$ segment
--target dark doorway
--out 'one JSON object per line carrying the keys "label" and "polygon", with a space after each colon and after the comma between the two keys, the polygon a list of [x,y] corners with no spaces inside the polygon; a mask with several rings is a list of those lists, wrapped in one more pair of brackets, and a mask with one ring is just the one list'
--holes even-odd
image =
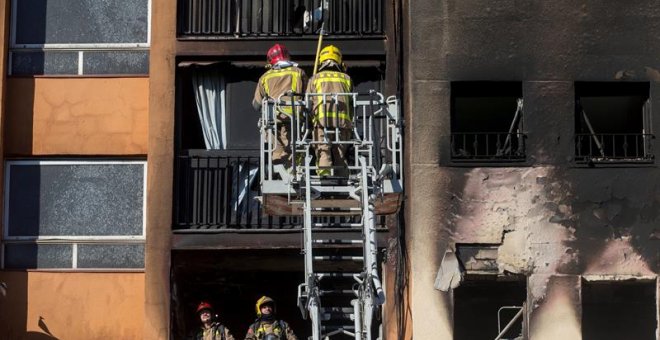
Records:
{"label": "dark doorway", "polygon": [[274,249],[272,250],[191,250],[173,251],[172,256],[171,287],[172,291],[172,329],[173,339],[184,339],[200,327],[195,310],[200,301],[208,301],[213,305],[220,321],[228,327],[238,340],[244,337],[249,326],[255,319],[255,302],[264,294],[276,300],[276,309],[278,317],[287,322],[299,338],[306,339],[310,334],[310,323],[302,318],[297,305],[297,286],[303,282],[303,261],[298,249],[292,250]]}
{"label": "dark doorway", "polygon": [[[498,334],[498,312],[500,316],[499,324],[502,330],[517,313],[520,309],[515,307],[522,307],[526,299],[526,285],[523,280],[517,281],[476,280],[465,282],[454,291],[454,340],[493,340]],[[519,318],[505,335],[503,339],[514,339],[523,335],[523,319]]]}
{"label": "dark doorway", "polygon": [[596,282],[582,281],[582,335],[584,340],[656,340],[655,332],[657,325],[656,292],[656,281],[642,282],[638,281],[620,282]]}

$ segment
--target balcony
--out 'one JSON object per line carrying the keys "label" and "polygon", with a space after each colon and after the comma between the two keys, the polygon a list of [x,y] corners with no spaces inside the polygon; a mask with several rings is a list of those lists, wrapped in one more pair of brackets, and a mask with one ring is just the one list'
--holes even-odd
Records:
{"label": "balcony", "polygon": [[[264,212],[260,203],[254,198],[261,195],[259,180],[259,156],[258,151],[233,150],[188,150],[186,154],[176,157],[175,172],[174,221],[173,230],[288,230],[301,228],[302,221],[300,216],[269,216]],[[356,222],[351,217],[319,217],[318,222]],[[386,230],[389,224],[394,223],[392,218],[388,219],[384,216],[379,216],[377,222],[377,230]]]}
{"label": "balcony", "polygon": [[263,214],[259,202],[254,198],[260,195],[257,170],[259,166],[259,156],[257,151],[252,152],[238,151],[216,151],[197,150],[178,156],[176,160],[176,182],[174,210],[174,229],[276,229],[292,228],[300,223],[297,217],[271,217]]}
{"label": "balcony", "polygon": [[574,160],[578,163],[635,163],[640,164],[649,163],[653,163],[654,157],[652,151],[652,141],[655,137],[651,134],[637,133],[621,133],[599,134],[591,134],[584,133],[575,135],[575,149],[576,155]]}
{"label": "balcony", "polygon": [[451,138],[451,155],[452,161],[459,162],[522,162],[526,160],[525,149],[525,135],[521,133],[491,132],[481,132],[477,133],[452,133]]}
{"label": "balcony", "polygon": [[340,1],[316,0],[179,0],[178,33],[180,37],[208,39],[217,38],[248,38],[316,35],[323,23],[324,30],[328,35],[346,37],[382,36],[384,32],[384,0],[348,0]]}

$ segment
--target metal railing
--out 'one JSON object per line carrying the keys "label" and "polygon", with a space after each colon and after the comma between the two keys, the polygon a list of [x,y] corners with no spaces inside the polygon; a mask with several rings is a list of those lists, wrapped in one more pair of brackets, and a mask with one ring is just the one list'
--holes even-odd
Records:
{"label": "metal railing", "polygon": [[258,152],[240,152],[200,151],[193,155],[181,155],[176,158],[174,217],[174,229],[280,229],[298,227],[301,221],[296,217],[272,217],[263,214],[260,204],[255,198],[260,195],[260,189],[258,176],[259,162]]}
{"label": "metal railing", "polygon": [[576,162],[614,163],[649,163],[653,162],[654,156],[652,150],[652,141],[655,137],[651,134],[637,133],[586,134],[576,134],[575,139],[575,158]]}
{"label": "metal railing", "polygon": [[179,34],[183,36],[231,36],[244,37],[314,35],[324,23],[324,30],[327,34],[345,36],[382,35],[384,31],[384,0],[345,0],[341,1],[325,0],[179,0]]}
{"label": "metal railing", "polygon": [[[196,150],[190,155],[179,155],[176,160],[174,208],[174,229],[290,229],[301,228],[302,221],[300,216],[273,216],[265,215],[260,204],[255,198],[261,194],[258,175],[259,161],[258,151],[234,151]],[[359,221],[342,217],[318,217],[313,221],[327,223],[347,223]],[[377,223],[378,229],[387,229],[387,221],[384,216],[379,216]]]}
{"label": "metal railing", "polygon": [[465,133],[451,133],[451,157],[453,161],[474,161],[495,162],[502,161],[506,162],[519,161],[523,161],[526,159],[525,148],[525,135],[521,133],[491,132],[482,132],[474,133],[469,132]]}
{"label": "metal railing", "polygon": [[[261,182],[277,179],[273,157],[276,133],[284,123],[289,125],[293,147],[290,168],[294,177],[299,165],[300,161],[318,145],[323,144],[334,146],[344,145],[347,149],[346,166],[332,166],[353,172],[361,169],[359,158],[364,157],[367,162],[367,167],[372,174],[382,172],[381,177],[393,177],[402,182],[402,167],[403,154],[401,132],[401,119],[399,115],[398,100],[393,96],[386,98],[380,93],[372,91],[368,93],[319,93],[293,94],[294,100],[284,98],[292,96],[288,93],[275,100],[265,99],[262,106],[261,135],[264,142],[261,151]],[[326,137],[323,141],[315,140],[310,122],[313,121],[311,109],[315,105],[322,107],[338,107],[344,104],[351,121],[350,136],[342,136],[339,128],[324,128]],[[299,112],[286,122],[280,122],[276,117],[287,108],[291,112]],[[319,171],[319,166],[310,166],[311,171]],[[327,118],[320,118],[332,127]]]}

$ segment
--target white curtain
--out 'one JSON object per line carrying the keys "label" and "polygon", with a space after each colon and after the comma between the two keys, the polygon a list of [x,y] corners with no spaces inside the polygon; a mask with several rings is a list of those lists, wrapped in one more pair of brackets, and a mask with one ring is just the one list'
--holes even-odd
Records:
{"label": "white curtain", "polygon": [[225,150],[227,145],[226,141],[227,135],[226,128],[225,97],[225,83],[224,78],[216,67],[196,67],[193,69],[192,80],[195,92],[196,105],[203,133],[205,144],[207,150]]}

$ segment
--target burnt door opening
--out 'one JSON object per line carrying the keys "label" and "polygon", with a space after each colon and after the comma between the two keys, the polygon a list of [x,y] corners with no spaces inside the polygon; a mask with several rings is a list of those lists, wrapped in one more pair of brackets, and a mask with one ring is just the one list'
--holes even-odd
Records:
{"label": "burnt door opening", "polygon": [[657,325],[656,286],[655,281],[642,282],[638,281],[604,282],[598,282],[582,281],[582,334],[583,340],[656,340],[655,334]]}
{"label": "burnt door opening", "polygon": [[171,283],[171,326],[173,339],[185,339],[199,329],[200,325],[196,309],[200,301],[207,301],[212,304],[219,319],[232,333],[236,339],[243,339],[249,326],[256,318],[255,303],[263,294],[275,299],[277,317],[287,322],[300,339],[305,339],[310,335],[309,322],[303,319],[297,305],[297,287],[303,280],[303,262],[299,254],[299,249],[278,249],[260,250],[178,250],[172,252]]}
{"label": "burnt door opening", "polygon": [[[523,281],[469,280],[454,290],[454,340],[493,340],[498,336],[499,332],[498,328],[502,329],[519,313],[519,308],[502,308],[506,307],[522,307],[526,299],[526,285]],[[523,339],[523,316],[517,319],[501,339]],[[500,317],[498,321],[498,312]]]}

